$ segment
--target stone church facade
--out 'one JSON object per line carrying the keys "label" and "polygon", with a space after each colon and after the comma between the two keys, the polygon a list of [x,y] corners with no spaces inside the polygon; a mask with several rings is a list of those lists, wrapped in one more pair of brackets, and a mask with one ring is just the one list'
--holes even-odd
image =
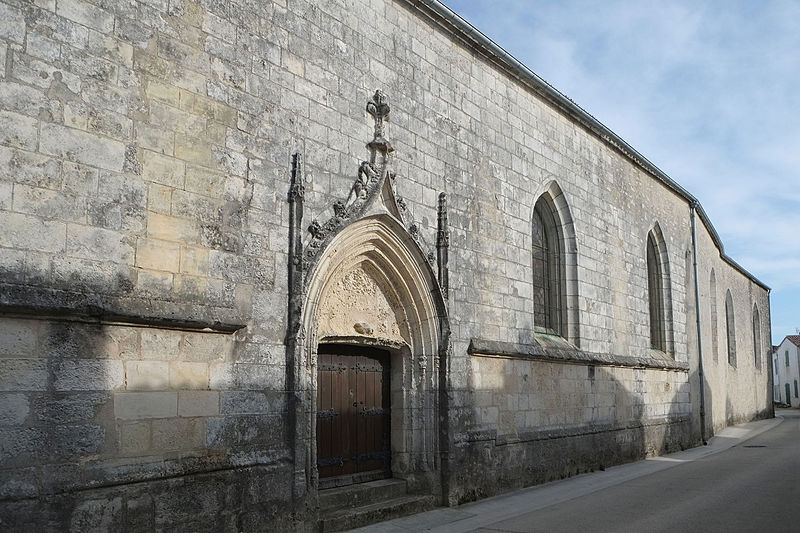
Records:
{"label": "stone church facade", "polygon": [[698,444],[729,424],[771,416],[769,289],[729,257],[698,200],[607,128],[434,0],[278,1],[154,0],[1,0],[0,5],[0,402],[0,528],[7,530],[316,530],[327,495],[381,479],[397,480],[424,505],[451,505]]}

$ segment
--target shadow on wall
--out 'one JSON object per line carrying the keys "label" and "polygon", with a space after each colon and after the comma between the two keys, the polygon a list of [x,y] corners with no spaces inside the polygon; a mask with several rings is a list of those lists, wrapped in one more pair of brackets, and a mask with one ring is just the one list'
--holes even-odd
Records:
{"label": "shadow on wall", "polygon": [[461,503],[528,486],[564,478],[651,456],[684,449],[694,444],[697,439],[692,437],[688,373],[684,371],[558,362],[529,357],[489,357],[472,355],[470,387],[458,395],[464,402],[462,406],[453,410],[454,446],[450,503]]}
{"label": "shadow on wall", "polygon": [[[700,416],[701,405],[699,396],[700,392],[696,384],[699,384],[699,371],[697,367],[693,367],[689,375],[690,387],[692,394],[692,436],[696,443],[702,444],[703,435],[707,442],[715,433],[714,406],[715,398],[713,394],[713,390],[707,377],[704,376],[703,382],[704,390],[703,408],[704,416]],[[705,424],[704,433],[701,434],[701,423]]]}
{"label": "shadow on wall", "polygon": [[0,530],[60,529],[70,531],[171,528],[195,530],[255,530],[255,523],[247,525],[247,516],[257,519],[289,520],[292,471],[284,444],[285,396],[279,383],[247,360],[264,355],[239,350],[232,335],[225,334],[20,318],[0,318]]}

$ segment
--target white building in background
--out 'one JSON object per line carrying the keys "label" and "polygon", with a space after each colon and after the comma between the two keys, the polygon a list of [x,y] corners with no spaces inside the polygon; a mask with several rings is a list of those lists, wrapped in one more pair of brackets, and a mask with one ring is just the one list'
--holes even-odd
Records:
{"label": "white building in background", "polygon": [[774,384],[773,396],[775,401],[788,404],[794,407],[800,407],[800,335],[790,335],[785,337],[781,343],[773,352],[773,362]]}

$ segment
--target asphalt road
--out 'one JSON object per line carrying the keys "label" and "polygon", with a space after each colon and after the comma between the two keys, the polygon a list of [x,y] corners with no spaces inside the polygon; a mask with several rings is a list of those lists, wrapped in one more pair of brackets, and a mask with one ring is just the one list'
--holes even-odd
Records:
{"label": "asphalt road", "polygon": [[796,410],[781,411],[784,421],[772,429],[725,451],[638,478],[574,499],[528,513],[475,530],[482,532],[539,532],[562,531],[611,532],[688,532],[731,531],[800,532],[800,412]]}
{"label": "asphalt road", "polygon": [[775,419],[757,421],[726,428],[703,446],[668,455],[609,468],[605,470],[533,487],[453,508],[444,508],[368,526],[355,531],[362,533],[446,533],[491,532],[495,533],[572,532],[764,532],[800,532],[800,410],[779,410]]}

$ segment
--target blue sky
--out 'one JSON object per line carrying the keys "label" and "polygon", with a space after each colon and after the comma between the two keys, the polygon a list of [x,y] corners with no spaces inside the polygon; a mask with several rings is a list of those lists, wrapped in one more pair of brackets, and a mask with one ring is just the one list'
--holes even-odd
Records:
{"label": "blue sky", "polygon": [[446,5],[607,126],[699,199],[721,237],[726,253],[772,288],[771,299],[773,344],[800,328],[800,1],[687,1],[491,0],[443,0]]}

